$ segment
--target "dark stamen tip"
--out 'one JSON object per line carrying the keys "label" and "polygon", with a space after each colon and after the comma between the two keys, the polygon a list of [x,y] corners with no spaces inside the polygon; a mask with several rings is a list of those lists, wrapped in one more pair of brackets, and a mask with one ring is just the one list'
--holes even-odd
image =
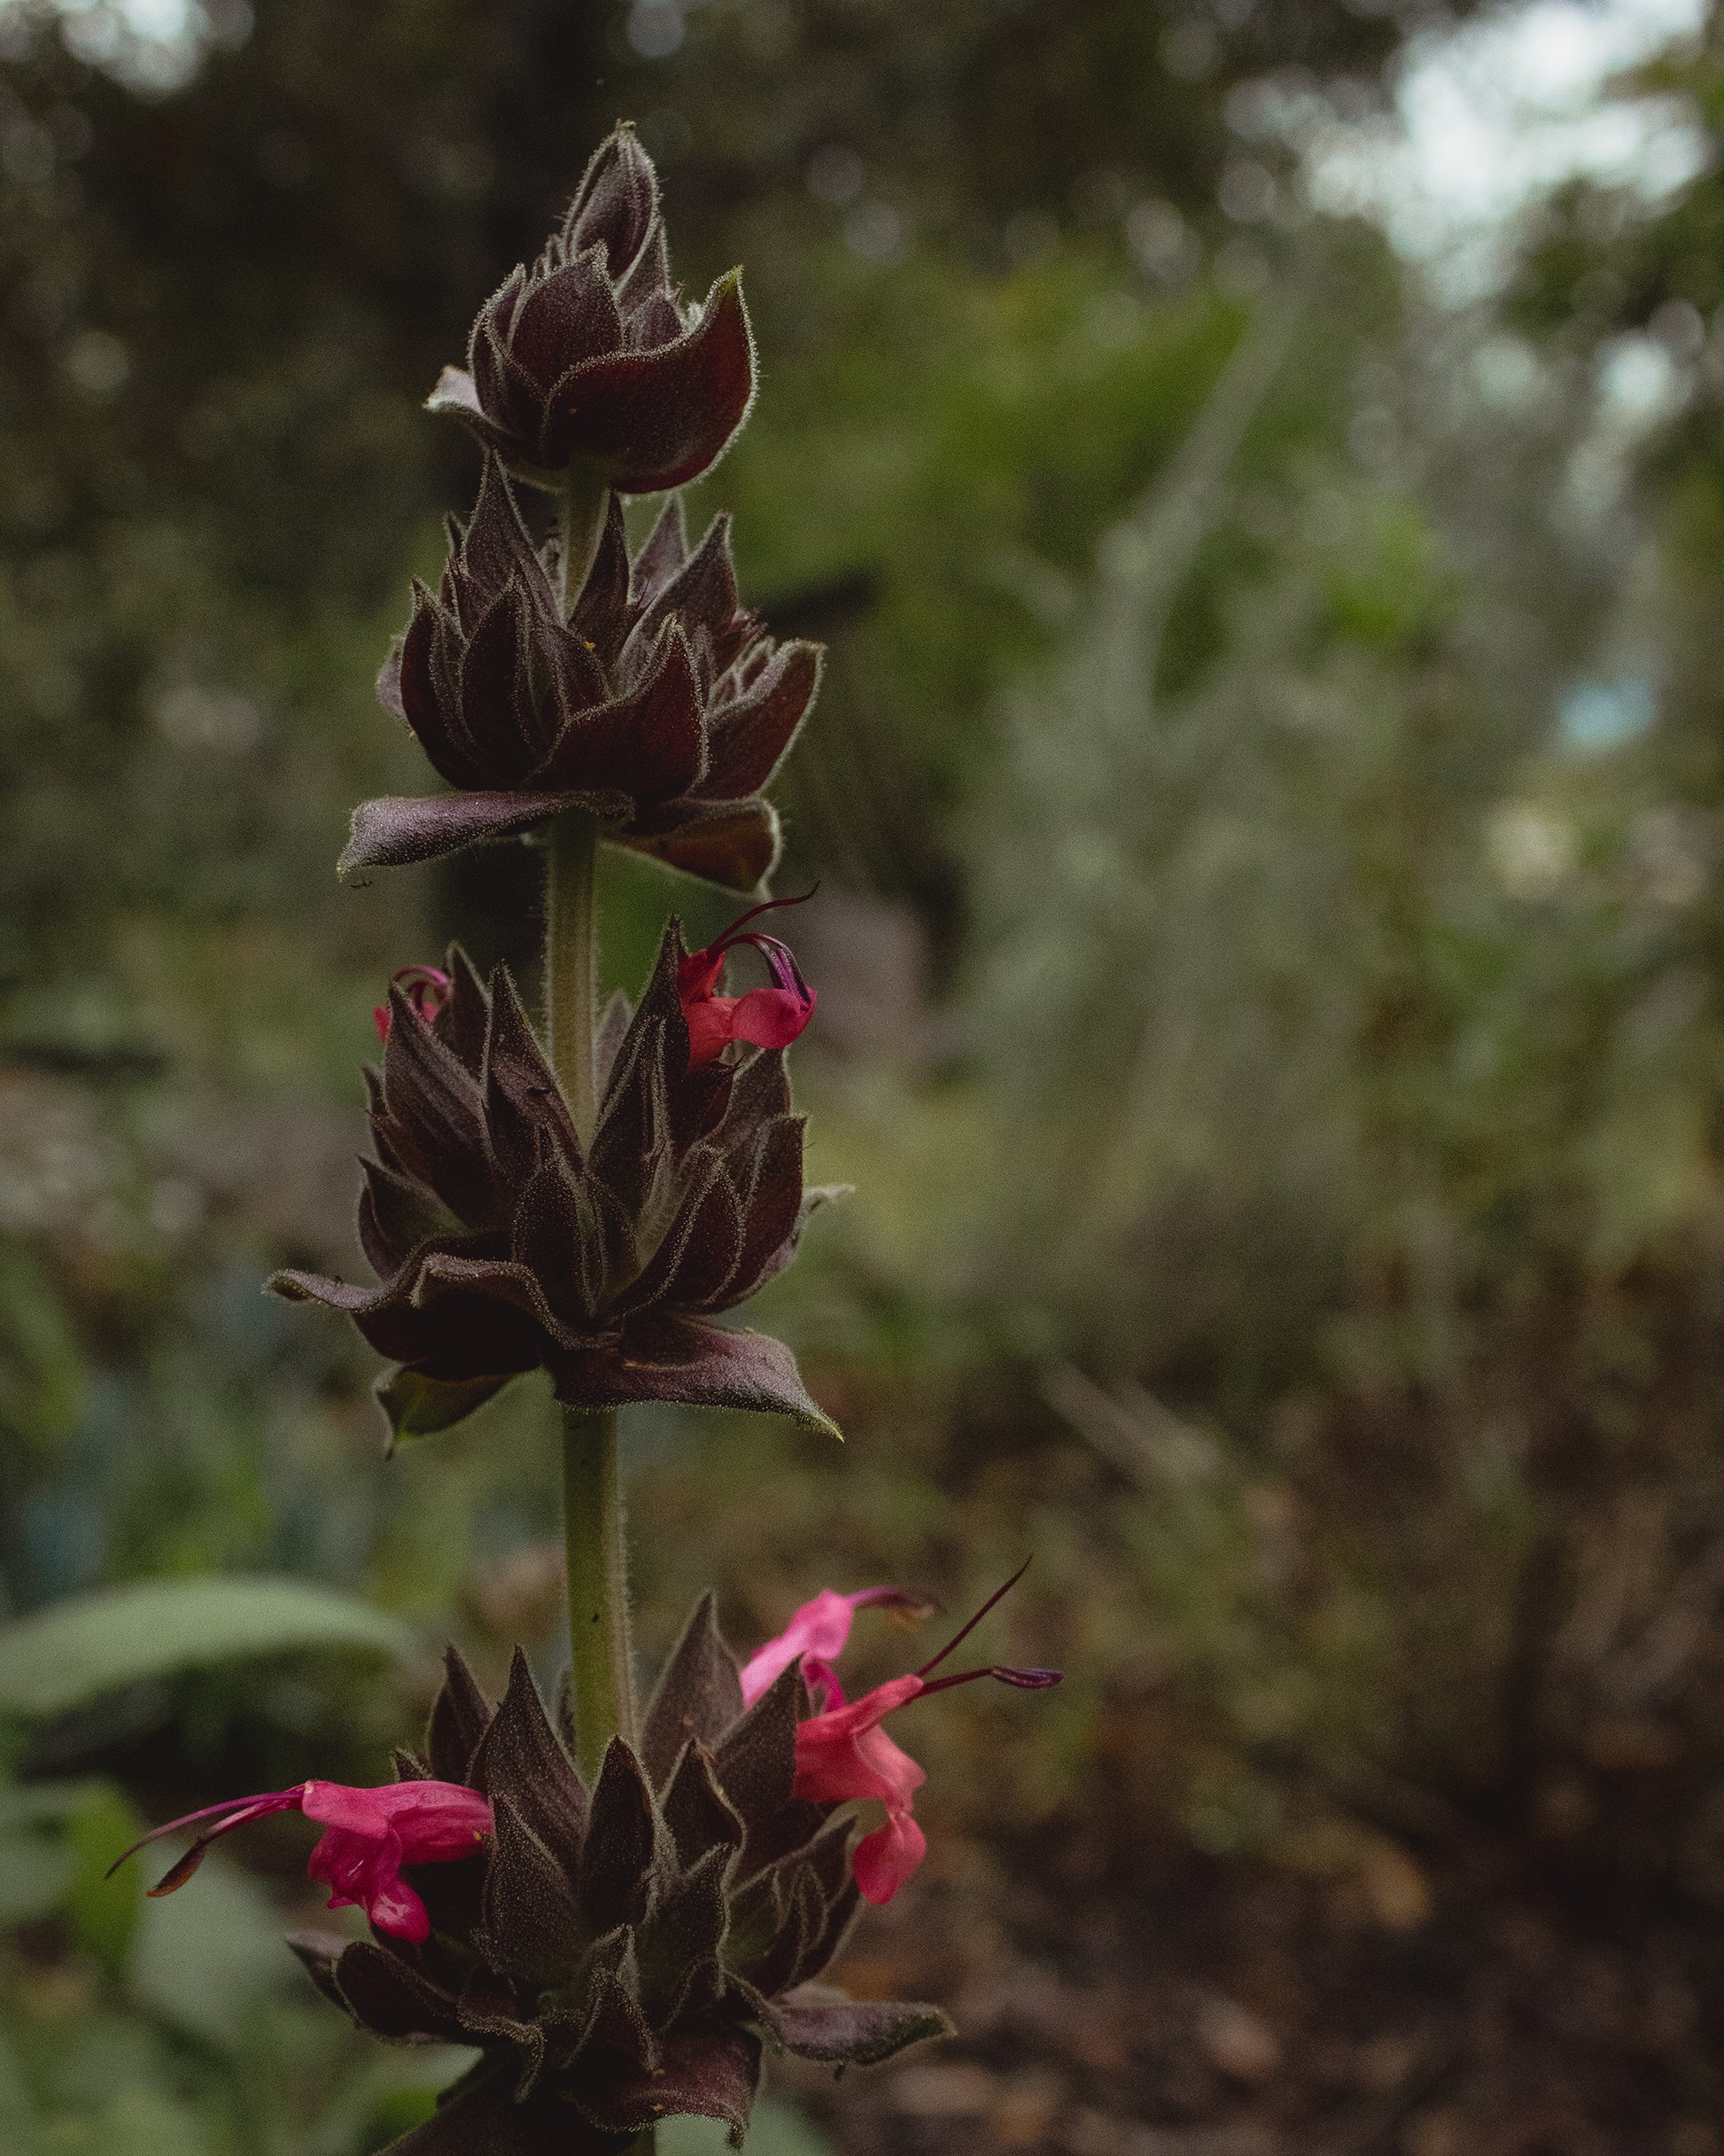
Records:
{"label": "dark stamen tip", "polygon": [[939,1678],[923,1685],[921,1697],[985,1678],[991,1678],[1019,1688],[1030,1689],[1046,1688],[1061,1681],[1063,1672],[1052,1670],[1005,1665],[986,1665]]}
{"label": "dark stamen tip", "polygon": [[172,1894],[185,1884],[199,1867],[206,1852],[206,1846],[201,1840],[182,1856],[155,1885],[146,1889],[148,1898],[161,1898]]}

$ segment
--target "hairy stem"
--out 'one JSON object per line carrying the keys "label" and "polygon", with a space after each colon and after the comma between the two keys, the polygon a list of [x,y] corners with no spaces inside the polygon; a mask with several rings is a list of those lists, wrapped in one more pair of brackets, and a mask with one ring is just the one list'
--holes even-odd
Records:
{"label": "hairy stem", "polygon": [[559,816],[546,832],[545,1000],[550,1060],[570,1108],[583,1149],[590,1144],[596,1122],[595,1050],[598,946],[594,883],[598,846],[598,819],[579,808]]}
{"label": "hairy stem", "polygon": [[565,1530],[571,1654],[571,1693],[577,1761],[590,1787],[596,1778],[609,1740],[618,1733],[632,1743],[635,1734],[631,1667],[624,1516],[618,1474],[616,1410],[562,1410]]}
{"label": "hairy stem", "polygon": [[[577,1760],[590,1786],[613,1735],[634,1739],[624,1518],[618,1472],[617,1413],[563,1406],[562,1414],[564,1524],[571,1633],[571,1694]],[[550,1059],[584,1149],[591,1146],[597,1120],[595,1061],[598,972],[595,882],[599,828],[596,817],[579,809],[562,814],[546,832],[545,1001]],[[610,491],[588,466],[571,470],[562,507],[562,602],[564,614],[584,583],[601,538]],[[634,2145],[644,2156],[654,2147],[651,2133]]]}
{"label": "hairy stem", "polygon": [[562,613],[566,619],[585,585],[599,548],[609,510],[610,489],[594,465],[578,461],[568,469],[560,505],[560,598]]}

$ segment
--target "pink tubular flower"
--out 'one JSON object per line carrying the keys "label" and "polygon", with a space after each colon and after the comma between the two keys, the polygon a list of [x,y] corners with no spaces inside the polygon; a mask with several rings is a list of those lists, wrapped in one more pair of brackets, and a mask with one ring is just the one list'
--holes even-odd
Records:
{"label": "pink tubular flower", "polygon": [[919,1697],[987,1677],[1022,1688],[1041,1688],[1060,1682],[1060,1671],[991,1664],[928,1681],[931,1674],[1015,1584],[1025,1568],[1021,1568],[920,1670],[884,1683],[853,1702],[847,1702],[832,1662],[846,1644],[855,1610],[870,1606],[926,1609],[900,1589],[874,1589],[847,1596],[827,1589],[796,1612],[785,1631],[762,1647],[741,1672],[744,1701],[751,1705],[791,1663],[798,1661],[819,1710],[797,1726],[794,1795],[821,1804],[874,1799],[886,1805],[886,1823],[861,1838],[853,1855],[856,1883],[868,1902],[882,1905],[914,1873],[926,1852],[926,1837],[912,1817],[913,1795],[926,1779],[924,1771],[884,1732],[884,1718]]}
{"label": "pink tubular flower", "polygon": [[[453,983],[448,974],[435,967],[415,965],[400,969],[392,978],[392,985],[399,986],[419,1018],[427,1024],[432,1024],[453,992]],[[387,1004],[374,1008],[373,1017],[380,1039],[387,1041],[392,1016]]]}
{"label": "pink tubular flower", "polygon": [[410,1780],[370,1789],[311,1780],[285,1791],[228,1801],[167,1823],[150,1833],[117,1861],[110,1872],[151,1842],[204,1820],[212,1821],[150,1893],[155,1898],[173,1892],[191,1878],[213,1841],[256,1818],[297,1810],[326,1829],[308,1858],[307,1875],[332,1889],[328,1907],[360,1906],[377,1929],[417,1943],[429,1936],[429,1918],[422,1899],[401,1877],[402,1866],[472,1856],[493,1827],[492,1808],[481,1794],[465,1786],[433,1780]]}
{"label": "pink tubular flower", "polygon": [[846,1703],[835,1677],[824,1672],[823,1710],[798,1726],[794,1795],[819,1803],[878,1798],[886,1805],[886,1823],[862,1837],[851,1859],[858,1887],[870,1903],[885,1904],[920,1866],[927,1849],[926,1836],[912,1816],[913,1795],[926,1779],[925,1771],[884,1732],[883,1718],[929,1689],[917,1673],[884,1683],[854,1702]]}
{"label": "pink tubular flower", "polygon": [[[679,965],[678,992],[689,1032],[691,1067],[714,1061],[733,1040],[771,1049],[786,1047],[800,1035],[811,1018],[817,1000],[788,946],[773,937],[743,930],[745,923],[776,907],[801,903],[814,895],[813,889],[798,898],[767,901],[740,915],[711,946],[683,959]],[[751,946],[764,957],[774,985],[735,997],[715,993],[723,975],[727,951],[739,945]]]}

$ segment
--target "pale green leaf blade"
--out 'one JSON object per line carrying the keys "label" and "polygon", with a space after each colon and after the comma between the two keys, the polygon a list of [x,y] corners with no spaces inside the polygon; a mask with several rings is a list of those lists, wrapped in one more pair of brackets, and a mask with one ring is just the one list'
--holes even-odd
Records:
{"label": "pale green leaf blade", "polygon": [[0,1713],[41,1718],[68,1711],[125,1685],[241,1657],[321,1649],[361,1650],[401,1658],[412,1653],[415,1637],[402,1621],[336,1590],[291,1577],[237,1576],[138,1582],[70,1598],[0,1629]]}

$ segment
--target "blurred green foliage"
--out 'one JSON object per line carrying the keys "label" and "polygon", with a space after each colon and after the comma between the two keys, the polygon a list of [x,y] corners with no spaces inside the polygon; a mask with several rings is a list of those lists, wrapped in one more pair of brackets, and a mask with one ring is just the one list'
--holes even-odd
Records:
{"label": "blurred green foliage", "polygon": [[[1342,118],[1377,99],[1411,11],[1113,5],[666,5],[207,4],[198,65],[153,87],[110,18],[9,0],[0,27],[0,1578],[21,1631],[111,1585],[283,1574],[462,1640],[493,1678],[516,1638],[553,1677],[558,1596],[544,1403],[528,1389],[386,1464],[358,1343],[257,1293],[278,1263],[349,1267],[361,1061],[383,980],[458,930],[482,960],[532,952],[536,864],[524,847],[342,891],[330,872],[352,801],[425,776],[371,702],[370,675],[473,466],[416,404],[619,109],[661,158],[679,265],[691,285],[742,258],[764,358],[758,416],[691,509],[734,508],[746,596],[833,649],[822,709],[787,774],[788,890],[827,879],[797,930],[822,1006],[798,1064],[819,1179],[859,1186],[763,1304],[848,1431],[842,1458],[781,1428],[642,1413],[630,1435],[643,1660],[711,1580],[740,1645],[819,1585],[901,1576],[960,1605],[1037,1555],[1001,1634],[1071,1674],[1036,1712],[964,1693],[918,1727],[937,1897],[989,1847],[1046,1884],[1101,1841],[1107,1880],[1160,1848],[1355,1887],[1386,1935],[1418,1927],[1457,1841],[1512,1849],[1563,1907],[1624,1906],[1714,1931],[1724,1890],[1719,1327],[1724,425],[1716,168],[1664,201],[1579,184],[1533,206],[1506,293],[1441,310],[1371,229],[1299,216],[1293,153],[1250,120],[1263,86],[1324,90]],[[291,1828],[163,1904],[99,1873],[145,1819],[315,1773],[368,1782],[424,1707],[424,1670],[279,1638],[255,1661],[190,1670],[154,1626],[122,1688],[12,1728],[0,1806],[0,2137],[43,2156],[366,2151],[422,2114],[448,2062],[365,2050],[314,2001],[272,1941],[308,1903]],[[723,902],[625,861],[606,866],[610,977],[638,980],[667,901],[706,936]],[[1717,28],[1645,80],[1717,127]],[[1716,2062],[1694,2042],[1646,2118],[1716,2114]],[[782,2111],[757,2137],[790,2156],[804,2129]],[[1158,2102],[1120,2072],[1114,2112]]]}

